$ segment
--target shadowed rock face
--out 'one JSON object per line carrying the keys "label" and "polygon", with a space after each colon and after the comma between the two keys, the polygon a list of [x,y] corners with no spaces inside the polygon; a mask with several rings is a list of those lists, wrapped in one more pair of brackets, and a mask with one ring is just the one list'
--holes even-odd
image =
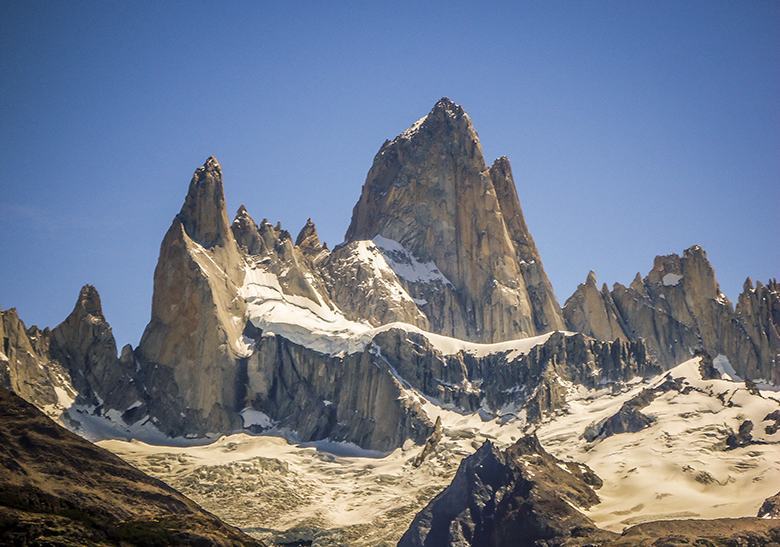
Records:
{"label": "shadowed rock face", "polygon": [[[398,547],[493,546],[513,546],[559,545],[561,540],[576,538],[572,545],[578,545],[577,538],[606,540],[614,538],[616,534],[598,530],[592,521],[574,507],[587,508],[600,502],[592,486],[600,486],[600,480],[585,466],[556,459],[545,451],[534,436],[521,438],[515,445],[503,452],[487,441],[477,452],[463,461],[452,483],[419,513],[399,543]],[[551,540],[555,543],[536,543]]]}
{"label": "shadowed rock face", "polygon": [[142,398],[135,380],[135,363],[130,359],[121,360],[117,358],[117,346],[110,327],[103,314],[99,294],[93,286],[87,285],[81,289],[75,308],[68,318],[51,332],[51,355],[66,367],[70,374],[74,387],[79,394],[78,402],[99,407],[102,401],[107,401],[108,408],[125,409]]}
{"label": "shadowed rock face", "polygon": [[491,342],[530,336],[564,328],[558,305],[523,217],[515,189],[508,160],[501,158],[490,169],[486,166],[477,134],[469,118],[460,106],[445,98],[438,102],[429,114],[391,142],[386,142],[375,158],[345,237],[346,242],[381,237],[398,242],[421,263],[433,262],[451,285],[434,288],[436,292],[449,291],[452,297],[438,302],[425,281],[406,280],[404,286],[415,299],[427,301],[420,307],[428,318],[434,331],[463,339]]}
{"label": "shadowed rock face", "polygon": [[207,547],[262,546],[258,542],[222,522],[173,489],[135,469],[113,454],[86,441],[56,424],[18,396],[0,387],[0,530],[4,545],[119,545],[200,545]]}
{"label": "shadowed rock face", "polygon": [[[126,345],[118,359],[116,343],[110,327],[103,314],[99,294],[93,286],[85,285],[81,290],[73,310],[66,320],[52,330],[47,328],[42,331],[34,326],[27,330],[16,314],[16,310],[0,311],[0,338],[3,342],[0,355],[0,384],[47,412],[51,417],[58,417],[73,404],[91,407],[98,413],[114,410],[124,411],[130,406],[143,401],[131,347]],[[142,404],[135,406],[137,413],[143,413],[145,409]]]}
{"label": "shadowed rock face", "polygon": [[534,436],[526,436],[503,452],[488,441],[474,454],[463,460],[451,484],[431,501],[416,517],[399,542],[397,547],[612,547],[678,545],[703,545],[721,547],[743,545],[777,545],[780,538],[780,522],[777,518],[777,496],[767,499],[756,518],[660,521],[644,523],[628,528],[621,535],[598,528],[582,511],[600,503],[596,490],[602,486],[601,480],[588,467],[578,463],[561,461],[547,453]]}
{"label": "shadowed rock face", "polygon": [[696,350],[704,350],[712,355],[725,354],[739,375],[748,378],[761,378],[776,382],[778,377],[778,355],[780,351],[780,336],[777,331],[780,320],[780,294],[774,281],[765,286],[758,283],[754,290],[750,279],[746,283],[735,312],[731,303],[720,290],[713,269],[702,247],[695,246],[686,250],[681,257],[675,254],[656,257],[654,267],[643,280],[638,274],[628,288],[616,282],[611,293],[605,285],[599,292],[593,272],[566,302],[562,311],[569,329],[586,333],[600,339],[645,340],[652,358],[665,368],[670,368],[688,359]]}

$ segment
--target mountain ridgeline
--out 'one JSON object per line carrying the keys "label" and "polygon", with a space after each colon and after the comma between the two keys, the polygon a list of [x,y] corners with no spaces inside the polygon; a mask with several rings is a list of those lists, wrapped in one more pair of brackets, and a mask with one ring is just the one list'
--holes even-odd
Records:
{"label": "mountain ridgeline", "polygon": [[656,374],[689,358],[698,349],[719,357],[744,378],[779,383],[780,295],[776,281],[746,285],[736,308],[721,293],[704,250],[694,246],[680,256],[658,257],[650,274],[626,287],[599,290],[593,273],[560,308],[522,213],[509,162],[504,156],[488,167],[471,120],[460,106],[445,98],[412,127],[381,147],[368,174],[343,243],[332,250],[320,242],[314,223],[309,221],[295,239],[278,224],[254,220],[243,205],[231,224],[226,207],[221,167],[213,156],[195,171],[182,207],[163,239],[154,278],[151,319],[137,348],[124,347],[119,355],[95,288],[84,286],[72,314],[54,330],[26,329],[14,310],[0,311],[0,383],[87,437],[100,437],[108,426],[128,438],[152,432],[170,437],[206,437],[244,429],[258,432],[273,427],[303,440],[349,441],[369,450],[391,451],[409,439],[422,445],[435,429],[423,407],[429,400],[494,417],[507,415],[537,421],[566,407],[567,386],[578,384],[591,388]]}

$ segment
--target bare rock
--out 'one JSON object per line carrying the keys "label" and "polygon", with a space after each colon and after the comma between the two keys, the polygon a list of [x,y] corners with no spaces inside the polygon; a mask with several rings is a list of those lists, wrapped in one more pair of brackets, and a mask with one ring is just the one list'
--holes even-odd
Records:
{"label": "bare rock", "polygon": [[737,317],[747,333],[757,354],[757,361],[754,369],[746,371],[746,376],[753,378],[762,378],[776,385],[780,383],[780,288],[776,279],[772,279],[765,286],[758,280],[754,289],[752,280],[748,278],[738,299],[735,311]]}
{"label": "bare rock", "polygon": [[416,517],[399,543],[399,547],[422,546],[458,546],[505,545],[529,546],[542,545],[591,545],[594,540],[601,542],[615,538],[616,534],[599,530],[577,507],[585,509],[599,503],[599,499],[588,481],[594,474],[583,465],[560,461],[547,453],[534,436],[523,438],[503,452],[487,440],[475,454],[463,460],[451,484],[431,501]]}
{"label": "bare rock", "polygon": [[243,260],[227,218],[220,164],[212,157],[193,176],[185,202],[163,240],[155,273],[151,320],[145,330],[136,354],[151,396],[156,425],[170,435],[230,431],[241,425],[237,415],[240,360],[247,357],[245,348],[240,348],[246,305],[238,293],[244,277]]}
{"label": "bare rock", "polygon": [[[720,290],[713,269],[702,247],[694,246],[684,251],[682,258],[675,254],[656,257],[653,268],[644,279],[638,274],[628,288],[616,283],[611,292],[604,288],[600,293],[596,290],[594,274],[567,301],[563,311],[569,329],[590,333],[600,339],[622,338],[645,341],[652,359],[665,368],[670,368],[688,359],[697,352],[705,351],[711,355],[725,355],[740,375],[749,378],[770,378],[775,372],[773,321],[774,292],[746,286],[739,313],[735,313],[731,303]],[[746,328],[748,321],[755,326]]]}
{"label": "bare rock", "polygon": [[308,257],[314,259],[323,250],[323,246],[320,242],[315,225],[310,217],[306,224],[301,230],[296,238],[295,245]]}
{"label": "bare rock", "polygon": [[320,273],[332,299],[344,313],[346,317],[354,321],[366,321],[374,327],[394,322],[405,322],[425,329],[429,329],[429,322],[425,314],[421,312],[415,299],[410,296],[393,269],[389,267],[382,253],[373,242],[360,240],[336,248],[322,265]]}
{"label": "bare rock", "polygon": [[566,302],[563,309],[563,313],[568,329],[577,332],[582,332],[588,335],[601,340],[630,340],[626,334],[626,327],[618,311],[606,286],[600,292],[597,285],[595,273],[591,271],[588,275],[586,282],[578,286],[577,290]]}
{"label": "bare rock", "polygon": [[[457,300],[459,305],[440,308],[432,302],[422,309],[436,332],[464,339],[489,342],[532,336],[538,333],[563,328],[563,319],[522,216],[508,162],[501,159],[492,171],[486,166],[477,134],[468,116],[460,106],[445,98],[438,102],[428,115],[392,141],[384,144],[375,158],[345,237],[346,243],[380,237],[397,243],[422,264],[433,263],[452,286],[443,289],[452,293],[445,305]],[[428,281],[412,278],[405,287],[414,298],[419,289],[408,286]],[[529,264],[527,281],[520,263],[523,259]]]}
{"label": "bare rock", "polygon": [[51,356],[62,364],[69,372],[73,382],[73,386],[79,394],[77,403],[100,407],[105,401],[106,409],[124,410],[143,398],[134,379],[135,373],[135,363],[131,361],[119,361],[117,354],[117,346],[110,326],[103,315],[100,297],[94,286],[86,285],[81,289],[76,305],[70,315],[51,332]]}

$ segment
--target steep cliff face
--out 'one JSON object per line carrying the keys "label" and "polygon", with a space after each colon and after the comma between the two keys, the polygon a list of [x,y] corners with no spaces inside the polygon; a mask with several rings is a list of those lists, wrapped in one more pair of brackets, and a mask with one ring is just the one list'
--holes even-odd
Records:
{"label": "steep cliff face", "polygon": [[600,480],[584,465],[559,460],[547,453],[535,437],[523,437],[503,452],[488,441],[474,454],[463,460],[452,483],[418,514],[399,543],[398,547],[493,546],[511,545],[524,546],[549,545],[601,545],[618,535],[597,528],[595,524],[578,509],[586,509],[600,502],[593,488],[600,486]]}
{"label": "steep cliff face", "polygon": [[566,301],[563,312],[567,327],[572,331],[581,332],[601,340],[628,340],[627,329],[606,285],[599,292],[595,274],[592,270],[588,275],[586,282],[580,285],[572,296]]}
{"label": "steep cliff face", "polygon": [[50,355],[69,371],[73,386],[79,394],[76,403],[97,407],[103,405],[108,409],[124,410],[143,399],[135,380],[135,362],[129,358],[130,352],[124,352],[124,359],[117,359],[117,346],[110,326],[103,315],[99,293],[92,285],[86,285],[81,290],[73,311],[61,324],[51,331]]}
{"label": "steep cliff face", "polygon": [[758,355],[758,362],[755,370],[747,370],[747,377],[754,378],[762,378],[776,385],[780,385],[780,289],[776,279],[772,279],[765,286],[758,280],[754,289],[752,279],[748,278],[738,299],[735,312],[740,323],[747,333]]}
{"label": "steep cliff face", "polygon": [[720,289],[713,269],[702,247],[694,246],[684,251],[682,258],[675,254],[656,257],[653,268],[643,280],[638,273],[629,287],[616,283],[610,293],[605,287],[599,292],[596,288],[595,275],[591,275],[565,303],[564,312],[568,328],[591,334],[600,339],[644,340],[652,357],[665,368],[670,368],[688,359],[696,350],[703,349],[714,356],[721,354],[726,357],[739,375],[748,378],[777,379],[777,333],[776,313],[778,299],[776,289],[752,288],[752,284],[746,284],[737,313]]}
{"label": "steep cliff face", "polygon": [[[445,98],[438,102],[429,114],[391,142],[386,142],[375,158],[345,237],[346,242],[378,238],[404,250],[419,264],[433,264],[446,282],[429,288],[429,279],[399,276],[410,295],[426,303],[419,305],[435,332],[463,339],[490,342],[530,336],[543,332],[563,328],[563,320],[535,247],[523,219],[507,159],[499,160],[491,170],[486,166],[477,134],[469,118],[460,106]],[[442,291],[453,293],[442,299],[430,293]]]}
{"label": "steep cliff face", "polygon": [[48,328],[41,332],[35,325],[28,330],[18,316],[14,308],[0,312],[0,332],[3,344],[0,356],[0,378],[2,386],[13,391],[26,400],[47,411],[50,416],[58,416],[73,403],[77,395],[67,369],[51,357],[49,347],[51,339],[51,332]]}
{"label": "steep cliff face", "polygon": [[243,260],[229,224],[225,204],[221,168],[212,156],[193,176],[185,202],[163,240],[155,273],[151,321],[145,330],[136,354],[151,396],[152,412],[162,430],[171,435],[228,431],[240,426],[235,410],[238,405],[236,387],[239,383],[240,361],[250,355],[246,347],[241,345],[246,307],[238,292],[243,280]]}
{"label": "steep cliff face", "polygon": [[[119,358],[111,328],[103,315],[99,294],[93,286],[87,285],[81,289],[74,309],[66,319],[53,330],[47,328],[42,331],[34,326],[27,330],[16,314],[16,310],[0,311],[0,333],[3,343],[0,359],[0,376],[3,386],[11,390],[49,415],[78,430],[82,427],[79,422],[86,413],[99,416],[115,410],[130,420],[131,416],[140,417],[145,413],[143,389],[138,380],[131,346],[125,346]],[[129,414],[124,414],[131,406],[134,410]]]}

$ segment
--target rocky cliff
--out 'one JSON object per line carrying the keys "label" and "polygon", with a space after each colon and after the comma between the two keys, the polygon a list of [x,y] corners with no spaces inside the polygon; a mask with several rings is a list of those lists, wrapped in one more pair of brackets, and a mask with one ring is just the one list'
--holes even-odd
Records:
{"label": "rocky cliff", "polygon": [[146,380],[153,414],[165,432],[173,436],[189,433],[204,434],[208,432],[230,431],[241,426],[235,411],[239,405],[236,388],[239,383],[240,361],[250,354],[241,344],[246,307],[238,292],[243,280],[243,260],[229,223],[225,203],[221,167],[212,156],[194,174],[182,209],[174,219],[161,245],[159,261],[155,270],[151,320],[135,353]]}
{"label": "rocky cliff", "polygon": [[600,545],[615,538],[616,534],[598,529],[581,511],[600,502],[594,488],[600,487],[600,480],[584,465],[559,460],[547,453],[535,437],[523,437],[504,452],[488,441],[474,454],[463,460],[452,483],[418,514],[398,544],[399,547],[491,546],[584,545]]}
{"label": "rocky cliff", "polygon": [[566,302],[563,311],[569,329],[579,331],[604,340],[644,340],[653,359],[667,369],[688,359],[697,350],[705,350],[713,356],[724,355],[738,374],[744,378],[763,379],[776,383],[778,376],[778,323],[780,304],[776,282],[771,282],[765,287],[759,284],[753,290],[752,281],[747,281],[736,310],[720,290],[714,271],[702,247],[695,246],[685,250],[682,257],[675,254],[656,257],[653,268],[644,279],[638,274],[628,288],[616,282],[611,292],[604,286],[599,292],[593,272]]}
{"label": "rocky cliff", "polygon": [[111,328],[103,315],[99,294],[93,286],[87,285],[81,289],[74,309],[66,319],[53,330],[47,328],[42,331],[35,326],[26,329],[14,310],[0,311],[0,337],[3,342],[0,364],[1,385],[9,389],[46,412],[49,416],[62,421],[75,429],[80,430],[76,408],[81,412],[100,416],[116,410],[121,414],[133,407],[131,414],[141,416],[145,411],[143,390],[136,374],[132,349],[128,344],[119,358]]}
{"label": "rocky cliff", "polygon": [[538,253],[523,218],[508,160],[501,158],[490,169],[486,165],[477,133],[462,107],[445,98],[436,104],[430,113],[392,141],[384,144],[374,159],[345,237],[345,242],[373,239],[382,250],[403,260],[392,260],[403,268],[394,268],[407,291],[419,304],[433,331],[462,339],[491,342],[531,336],[563,328],[564,323]]}

